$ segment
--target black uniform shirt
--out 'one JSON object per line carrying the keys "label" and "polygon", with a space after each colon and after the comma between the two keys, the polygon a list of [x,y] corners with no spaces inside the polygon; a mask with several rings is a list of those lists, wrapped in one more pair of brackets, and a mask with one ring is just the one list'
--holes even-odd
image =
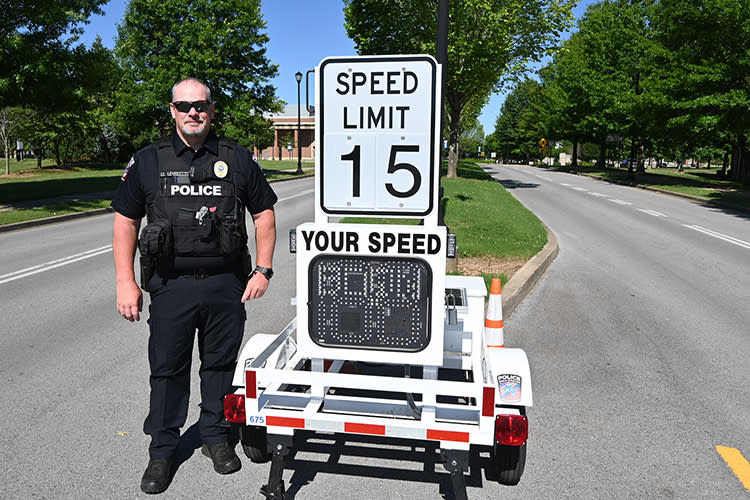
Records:
{"label": "black uniform shirt", "polygon": [[[159,189],[159,174],[156,143],[137,152],[130,161],[123,175],[112,202],[112,207],[120,214],[131,219],[139,220],[147,214],[147,207],[152,205]],[[235,160],[231,166],[239,174],[236,186],[236,195],[252,215],[274,207],[277,197],[260,168],[251,160],[249,150],[240,146],[234,149]],[[185,162],[186,172],[192,166],[212,165],[218,158],[219,140],[212,130],[202,147],[196,152],[186,145],[177,134],[172,134],[172,143],[175,155]]]}

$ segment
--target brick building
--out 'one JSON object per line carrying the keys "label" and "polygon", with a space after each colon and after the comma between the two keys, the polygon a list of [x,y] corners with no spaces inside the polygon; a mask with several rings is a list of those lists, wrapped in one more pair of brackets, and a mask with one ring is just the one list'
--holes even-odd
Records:
{"label": "brick building", "polygon": [[297,106],[287,106],[281,113],[266,115],[266,117],[272,121],[274,129],[274,145],[256,153],[260,161],[285,159],[283,160],[296,160],[298,156],[297,143],[298,139],[302,147],[302,159],[312,161],[315,153],[315,119],[313,115],[309,114],[303,105],[300,114],[300,138],[297,137]]}

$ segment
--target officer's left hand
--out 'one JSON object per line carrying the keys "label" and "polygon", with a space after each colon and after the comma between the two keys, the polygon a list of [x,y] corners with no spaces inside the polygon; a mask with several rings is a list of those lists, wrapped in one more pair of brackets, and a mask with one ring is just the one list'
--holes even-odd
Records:
{"label": "officer's left hand", "polygon": [[269,280],[261,273],[255,272],[248,282],[241,300],[244,303],[252,299],[256,299],[262,297],[268,288]]}

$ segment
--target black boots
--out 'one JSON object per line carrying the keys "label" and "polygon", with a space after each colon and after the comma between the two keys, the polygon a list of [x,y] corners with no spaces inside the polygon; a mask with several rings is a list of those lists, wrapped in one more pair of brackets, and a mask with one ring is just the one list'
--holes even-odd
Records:
{"label": "black boots", "polygon": [[238,471],[241,467],[241,462],[234,450],[227,441],[210,445],[203,444],[202,448],[202,453],[206,456],[211,458],[213,463],[214,469],[218,474],[229,474]]}
{"label": "black boots", "polygon": [[141,481],[141,490],[148,494],[156,494],[161,493],[167,489],[170,482],[173,462],[173,458],[157,458],[155,459],[150,459]]}

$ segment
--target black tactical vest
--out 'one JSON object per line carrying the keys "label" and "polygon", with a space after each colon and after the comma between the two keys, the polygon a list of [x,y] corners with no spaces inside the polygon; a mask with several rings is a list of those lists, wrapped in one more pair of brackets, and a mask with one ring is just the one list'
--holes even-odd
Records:
{"label": "black tactical vest", "polygon": [[171,135],[157,142],[157,152],[159,176],[159,188],[148,212],[148,221],[167,220],[171,231],[170,248],[162,250],[162,254],[177,257],[221,257],[236,256],[246,249],[247,237],[244,214],[245,208],[238,198],[236,192],[236,182],[240,177],[235,160],[236,141],[224,138],[218,140],[218,159],[201,166],[188,167],[184,161],[175,155]]}

